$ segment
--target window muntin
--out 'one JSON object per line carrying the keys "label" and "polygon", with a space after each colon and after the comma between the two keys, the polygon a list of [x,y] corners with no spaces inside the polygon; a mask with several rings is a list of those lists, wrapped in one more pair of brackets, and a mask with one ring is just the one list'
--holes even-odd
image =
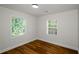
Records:
{"label": "window muntin", "polygon": [[48,20],[47,25],[47,30],[48,28],[47,33],[50,34],[57,34],[57,21],[52,20]]}

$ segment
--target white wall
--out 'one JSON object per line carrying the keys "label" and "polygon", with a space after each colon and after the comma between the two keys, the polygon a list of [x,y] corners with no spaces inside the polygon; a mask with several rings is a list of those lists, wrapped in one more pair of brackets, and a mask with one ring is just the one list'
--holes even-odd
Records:
{"label": "white wall", "polygon": [[[36,35],[35,30],[36,32],[35,28],[36,30],[35,26],[36,24],[35,17],[30,15],[19,12],[9,9],[1,7],[0,8],[0,53],[12,48],[16,47],[23,44],[28,42],[34,39],[35,39],[35,33]],[[22,17],[26,20],[27,26],[26,27],[26,31],[24,35],[14,38],[11,36],[10,29],[10,21],[12,17],[13,17],[16,16]]]}
{"label": "white wall", "polygon": [[78,10],[78,54],[79,52],[79,8]]}
{"label": "white wall", "polygon": [[[77,15],[78,11],[76,10],[69,10],[71,11],[67,11],[56,14],[44,15],[46,16],[39,17],[38,22],[38,31],[39,39],[52,43],[57,44],[61,46],[62,46],[73,49],[78,50],[78,22],[77,24],[78,20],[78,13]],[[57,35],[51,35],[51,36],[46,34],[47,27],[46,24],[47,20],[55,20],[53,19],[57,20],[57,26],[58,24],[57,28],[58,27]]]}
{"label": "white wall", "polygon": [[[1,7],[0,8],[0,53],[5,51],[16,47],[29,42],[35,39],[39,39],[52,43],[57,44],[61,46],[67,47],[73,49],[78,50],[78,15],[79,17],[78,13],[78,10],[74,10],[62,12],[57,14],[53,14],[47,15],[40,17],[36,17],[23,13],[19,12],[9,9]],[[23,17],[26,21],[27,25],[26,27],[26,31],[24,35],[14,38],[11,36],[10,29],[10,21],[12,17],[13,17],[16,16]],[[52,19],[56,19],[58,24],[58,28],[57,35],[50,35],[52,36],[47,35],[46,31],[47,29],[47,28],[46,24],[47,20],[54,20]]]}

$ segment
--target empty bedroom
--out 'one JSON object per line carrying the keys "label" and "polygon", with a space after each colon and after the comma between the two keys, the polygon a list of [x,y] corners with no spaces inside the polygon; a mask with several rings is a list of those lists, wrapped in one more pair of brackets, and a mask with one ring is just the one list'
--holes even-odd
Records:
{"label": "empty bedroom", "polygon": [[79,4],[0,4],[0,54],[78,54],[79,52],[79,25],[78,27],[79,23]]}

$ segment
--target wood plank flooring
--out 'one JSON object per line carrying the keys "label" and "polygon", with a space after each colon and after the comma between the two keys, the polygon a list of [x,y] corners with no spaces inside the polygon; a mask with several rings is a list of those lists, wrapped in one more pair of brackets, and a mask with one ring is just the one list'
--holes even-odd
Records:
{"label": "wood plank flooring", "polygon": [[33,41],[22,46],[16,48],[3,53],[4,54],[77,54],[78,52],[74,50],[66,48],[53,44],[39,40],[34,40],[36,41]]}

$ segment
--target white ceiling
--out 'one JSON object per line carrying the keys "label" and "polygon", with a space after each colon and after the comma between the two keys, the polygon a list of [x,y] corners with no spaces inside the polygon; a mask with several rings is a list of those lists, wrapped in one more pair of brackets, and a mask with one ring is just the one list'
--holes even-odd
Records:
{"label": "white ceiling", "polygon": [[39,16],[53,13],[56,13],[69,10],[75,9],[79,8],[79,4],[38,4],[39,6],[39,8],[35,9],[36,8],[32,8],[32,4],[0,4],[0,6],[8,8],[19,11],[30,14],[35,16]]}

